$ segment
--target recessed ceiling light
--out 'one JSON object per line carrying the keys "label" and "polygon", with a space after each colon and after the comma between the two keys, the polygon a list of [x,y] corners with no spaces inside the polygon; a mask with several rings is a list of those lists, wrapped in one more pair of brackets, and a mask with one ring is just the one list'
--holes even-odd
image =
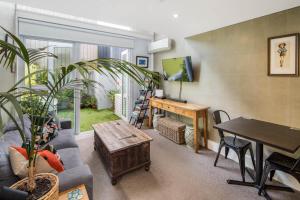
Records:
{"label": "recessed ceiling light", "polygon": [[176,13],[172,15],[174,16],[173,17],[176,19],[180,16]]}

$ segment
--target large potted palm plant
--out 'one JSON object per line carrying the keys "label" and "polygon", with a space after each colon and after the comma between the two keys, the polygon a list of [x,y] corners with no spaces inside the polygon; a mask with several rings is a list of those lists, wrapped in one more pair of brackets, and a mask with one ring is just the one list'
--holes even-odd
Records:
{"label": "large potted palm plant", "polygon": [[[157,75],[156,74],[125,61],[115,59],[105,58],[87,61],[81,61],[70,65],[57,68],[53,71],[44,70],[40,70],[32,72],[30,66],[40,59],[47,57],[51,57],[56,58],[56,56],[46,51],[46,48],[42,49],[27,49],[20,39],[2,27],[0,28],[12,39],[13,43],[8,43],[0,39],[0,63],[4,68],[9,69],[14,67],[16,58],[22,59],[28,73],[6,92],[0,92],[0,129],[2,126],[2,121],[1,112],[6,113],[16,126],[23,141],[23,146],[26,150],[28,161],[28,177],[12,187],[17,188],[22,188],[30,194],[32,198],[43,199],[52,198],[51,195],[58,195],[58,188],[53,193],[53,188],[48,189],[40,194],[36,194],[36,179],[42,176],[35,174],[37,152],[42,147],[36,143],[36,137],[41,128],[40,122],[38,123],[36,119],[45,119],[51,105],[61,90],[72,87],[81,88],[99,83],[97,81],[88,79],[90,70],[93,70],[100,74],[105,74],[115,79],[121,73],[128,75],[139,84],[142,85],[144,76],[150,78]],[[24,97],[31,99],[35,99],[35,101],[29,101],[29,107],[33,108],[37,98],[39,102],[39,109],[31,109],[30,118],[32,122],[30,129],[31,139],[26,139],[23,118],[23,114],[20,103],[20,99]],[[41,80],[39,83],[43,85],[46,90],[38,90],[33,87],[33,78],[38,76],[47,73],[49,78]],[[42,178],[53,179],[55,183],[50,186],[58,187],[58,180],[47,176]],[[77,76],[70,76],[76,72]],[[10,112],[12,108],[15,112]]]}

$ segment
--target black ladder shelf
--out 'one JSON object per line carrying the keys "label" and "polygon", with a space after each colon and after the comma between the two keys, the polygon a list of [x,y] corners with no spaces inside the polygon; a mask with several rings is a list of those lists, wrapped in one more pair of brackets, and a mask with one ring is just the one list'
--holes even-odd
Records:
{"label": "black ladder shelf", "polygon": [[135,102],[135,105],[131,115],[129,123],[140,129],[142,126],[144,121],[147,116],[148,113],[147,112],[149,107],[150,99],[154,94],[154,91],[155,85],[152,80],[144,79],[145,84],[146,83],[143,89],[139,91],[139,96]]}

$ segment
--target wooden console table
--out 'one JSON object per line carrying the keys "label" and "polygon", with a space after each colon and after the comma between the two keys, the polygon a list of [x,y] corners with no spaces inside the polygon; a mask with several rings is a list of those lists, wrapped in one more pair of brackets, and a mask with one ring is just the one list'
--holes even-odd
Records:
{"label": "wooden console table", "polygon": [[151,98],[150,100],[149,113],[149,127],[153,126],[152,125],[152,109],[155,108],[161,109],[170,112],[185,116],[189,118],[192,118],[193,122],[194,132],[194,148],[196,153],[198,152],[199,148],[199,143],[197,131],[198,129],[198,121],[200,116],[202,116],[203,122],[204,136],[204,140],[205,148],[207,148],[207,111],[209,108],[208,106],[192,104],[188,103],[182,103],[166,99]]}

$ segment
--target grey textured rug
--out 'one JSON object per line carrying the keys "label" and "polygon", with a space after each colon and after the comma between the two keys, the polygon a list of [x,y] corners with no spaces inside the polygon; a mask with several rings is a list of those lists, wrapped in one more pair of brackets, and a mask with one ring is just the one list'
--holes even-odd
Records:
{"label": "grey textured rug", "polygon": [[[88,134],[77,139],[80,146],[81,154],[82,158],[90,167],[94,176],[94,199],[97,200],[228,200],[261,200],[265,198],[258,197],[256,189],[247,187],[228,185],[226,179],[239,179],[241,178],[238,164],[230,160],[225,160],[223,156],[219,158],[218,167],[213,167],[213,163],[216,155],[214,152],[207,150],[201,150],[199,154],[195,154],[192,149],[178,145],[163,137],[153,130],[144,130],[154,139],[151,145],[151,158],[152,162],[149,173],[141,169],[123,176],[115,186],[110,185],[110,180],[98,155],[93,149],[93,134]],[[269,194],[275,200],[289,200],[300,199],[300,193],[290,193],[278,191],[270,191]]]}

